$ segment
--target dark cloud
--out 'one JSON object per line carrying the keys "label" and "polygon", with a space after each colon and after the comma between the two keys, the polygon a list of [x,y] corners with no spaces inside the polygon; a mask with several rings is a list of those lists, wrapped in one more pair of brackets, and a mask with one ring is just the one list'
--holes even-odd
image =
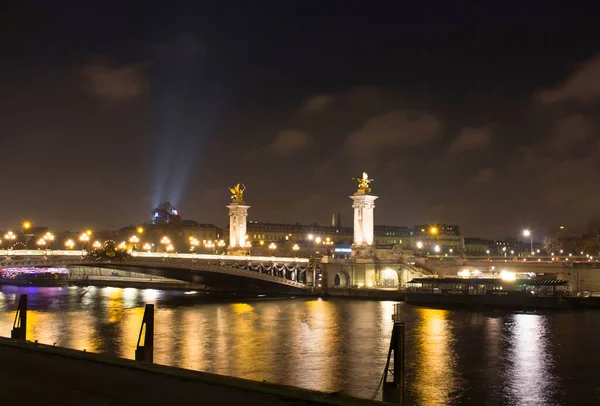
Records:
{"label": "dark cloud", "polygon": [[112,100],[127,100],[136,99],[144,93],[146,87],[145,64],[128,64],[119,66],[115,61],[108,58],[101,58],[80,68],[80,71],[84,79],[86,88],[92,95],[102,98]]}
{"label": "dark cloud", "polygon": [[459,135],[450,146],[449,151],[451,154],[455,154],[466,151],[491,148],[493,136],[492,131],[486,128],[481,128],[467,127],[462,129]]}
{"label": "dark cloud", "polygon": [[383,149],[392,148],[417,146],[432,141],[439,133],[442,126],[441,120],[434,115],[429,113],[400,110],[378,115],[368,119],[360,128],[349,135],[344,146],[346,154],[352,156],[367,156],[378,152]]}
{"label": "dark cloud", "polygon": [[557,151],[562,152],[573,146],[579,145],[585,142],[590,137],[594,130],[594,124],[592,120],[584,115],[580,114],[573,114],[563,118],[558,122],[555,137],[552,143],[552,148]]}
{"label": "dark cloud", "polygon": [[309,147],[312,143],[312,138],[308,133],[295,129],[288,129],[280,132],[276,135],[274,140],[266,147],[266,150],[276,156],[285,156],[297,153]]}
{"label": "dark cloud", "polygon": [[482,184],[486,184],[491,182],[494,180],[495,172],[494,168],[490,167],[486,167],[478,170],[476,175],[473,179],[473,182]]}
{"label": "dark cloud", "polygon": [[312,97],[308,98],[303,104],[300,109],[301,112],[310,113],[315,113],[321,111],[326,108],[329,104],[333,102],[334,98],[328,95],[319,95]]}
{"label": "dark cloud", "polygon": [[600,99],[600,56],[596,56],[581,65],[566,79],[558,86],[554,88],[540,91],[537,95],[539,101],[543,104],[549,104],[568,101],[587,102]]}

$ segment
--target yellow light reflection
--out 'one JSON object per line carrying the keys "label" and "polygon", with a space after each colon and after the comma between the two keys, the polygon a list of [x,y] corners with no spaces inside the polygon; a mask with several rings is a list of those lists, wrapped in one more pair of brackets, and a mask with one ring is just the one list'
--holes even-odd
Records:
{"label": "yellow light reflection", "polygon": [[289,355],[292,359],[292,363],[305,373],[292,375],[288,378],[291,385],[312,389],[326,391],[339,391],[339,379],[342,353],[340,349],[341,332],[336,318],[338,314],[335,305],[319,298],[315,300],[306,301],[299,304],[299,311],[292,324],[293,332],[292,350]]}
{"label": "yellow light reflection", "polygon": [[233,313],[228,321],[229,328],[233,330],[232,339],[230,343],[231,353],[236,362],[230,365],[234,375],[239,376],[247,376],[251,379],[257,379],[262,380],[263,378],[257,377],[256,370],[261,370],[266,367],[264,360],[258,357],[260,345],[264,342],[263,337],[266,332],[262,329],[258,329],[256,324],[258,323],[257,316],[253,307],[245,303],[238,303],[230,305]]}
{"label": "yellow light reflection", "polygon": [[241,314],[251,312],[253,311],[253,307],[248,304],[244,303],[236,303],[231,305],[233,309],[233,311],[237,314]]}
{"label": "yellow light reflection", "polygon": [[460,378],[456,369],[454,348],[450,345],[453,338],[447,318],[450,313],[446,310],[419,308],[417,312],[421,318],[415,327],[415,342],[414,379],[409,383],[416,398],[416,403],[422,405],[447,405],[453,403],[452,393],[456,391],[460,384]]}
{"label": "yellow light reflection", "polygon": [[124,358],[134,359],[136,347],[144,312],[144,307],[137,307],[135,308],[127,309],[122,318],[120,325],[121,329],[120,334],[122,338],[122,342],[116,351],[120,352],[117,355]]}

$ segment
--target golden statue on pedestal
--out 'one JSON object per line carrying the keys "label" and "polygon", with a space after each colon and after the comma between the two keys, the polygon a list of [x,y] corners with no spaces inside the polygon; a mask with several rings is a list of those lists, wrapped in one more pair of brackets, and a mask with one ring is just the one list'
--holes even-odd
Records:
{"label": "golden statue on pedestal", "polygon": [[245,185],[239,183],[234,186],[235,187],[230,187],[229,189],[232,194],[231,198],[233,203],[241,204],[245,204],[243,196],[243,194],[246,189]]}
{"label": "golden statue on pedestal", "polygon": [[374,180],[369,178],[367,173],[363,171],[362,177],[353,178],[354,181],[355,179],[358,183],[358,188],[357,193],[365,194],[369,194],[371,192],[371,188],[369,187],[369,183],[370,183]]}

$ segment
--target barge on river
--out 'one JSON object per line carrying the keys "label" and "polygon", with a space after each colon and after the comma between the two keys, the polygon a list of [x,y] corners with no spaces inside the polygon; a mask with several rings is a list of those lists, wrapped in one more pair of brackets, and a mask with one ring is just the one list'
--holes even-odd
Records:
{"label": "barge on river", "polygon": [[69,277],[69,270],[65,268],[33,267],[17,267],[15,268],[6,268],[0,269],[0,285],[28,286],[45,287],[67,286]]}
{"label": "barge on river", "polygon": [[440,306],[459,306],[476,308],[489,307],[527,309],[571,307],[569,284],[564,280],[540,277],[508,280],[500,278],[471,278],[448,277],[444,278],[416,278],[407,283],[406,303]]}

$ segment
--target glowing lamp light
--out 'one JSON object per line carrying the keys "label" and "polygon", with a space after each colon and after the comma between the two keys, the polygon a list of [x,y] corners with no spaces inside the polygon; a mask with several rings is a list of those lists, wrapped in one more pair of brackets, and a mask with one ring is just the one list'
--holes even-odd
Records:
{"label": "glowing lamp light", "polygon": [[152,247],[151,246],[149,243],[147,243],[143,245],[143,249],[149,252],[150,252]]}
{"label": "glowing lamp light", "polygon": [[469,278],[471,274],[471,272],[467,269],[465,269],[460,271],[459,270],[458,275],[461,277],[465,278]]}
{"label": "glowing lamp light", "polygon": [[417,241],[416,245],[418,249],[422,249],[423,247],[424,246],[422,241]]}
{"label": "glowing lamp light", "polygon": [[502,270],[500,273],[500,278],[505,281],[515,281],[516,279],[516,274],[513,272]]}
{"label": "glowing lamp light", "polygon": [[31,227],[31,223],[29,221],[25,221],[22,226],[23,226],[24,231],[25,230],[29,230]]}
{"label": "glowing lamp light", "polygon": [[300,248],[298,244],[294,244],[292,248],[294,251],[298,251]]}
{"label": "glowing lamp light", "polygon": [[308,234],[308,237],[307,235],[308,240],[312,241],[314,239],[314,235],[312,234]]}
{"label": "glowing lamp light", "polygon": [[439,231],[437,227],[434,226],[430,227],[430,231],[429,229],[430,234],[435,235],[437,235]]}
{"label": "glowing lamp light", "polygon": [[525,229],[524,231],[523,229],[523,236],[528,237],[532,236],[531,235],[531,231],[529,229]]}
{"label": "glowing lamp light", "polygon": [[103,245],[99,242],[101,241],[96,241],[93,243],[93,247],[97,249],[101,247]]}
{"label": "glowing lamp light", "polygon": [[441,249],[439,245],[437,245],[434,247],[434,251],[437,253],[439,253]]}
{"label": "glowing lamp light", "polygon": [[68,239],[70,240],[65,241],[65,247],[68,249],[73,249],[73,248],[75,244],[73,241],[74,240]]}

